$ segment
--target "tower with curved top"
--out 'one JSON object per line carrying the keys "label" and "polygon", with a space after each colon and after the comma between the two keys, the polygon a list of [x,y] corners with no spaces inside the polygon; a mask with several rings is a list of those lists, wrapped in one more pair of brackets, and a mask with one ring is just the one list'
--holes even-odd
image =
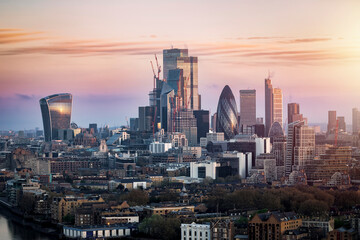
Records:
{"label": "tower with curved top", "polygon": [[42,115],[44,130],[45,141],[50,141],[56,139],[58,134],[58,129],[69,129],[70,127],[71,116],[72,106],[72,95],[69,93],[59,93],[61,94],[56,94],[48,96],[39,100]]}
{"label": "tower with curved top", "polygon": [[217,110],[216,131],[219,132],[223,132],[224,134],[224,138],[226,139],[230,139],[234,137],[238,132],[239,126],[238,128],[237,112],[237,108],[235,99],[233,94],[229,86],[227,84],[222,91],[221,96],[220,94]]}

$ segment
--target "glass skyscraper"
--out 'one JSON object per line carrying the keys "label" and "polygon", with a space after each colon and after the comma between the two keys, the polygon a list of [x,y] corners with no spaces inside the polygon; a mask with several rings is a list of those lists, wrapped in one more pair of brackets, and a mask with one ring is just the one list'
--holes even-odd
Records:
{"label": "glass skyscraper", "polygon": [[[183,81],[179,84],[182,89],[180,92],[182,95],[184,106],[189,109],[196,110],[201,110],[201,97],[198,92],[198,58],[194,57],[188,56],[188,49],[164,49],[163,52],[163,71],[164,77],[174,89],[177,89],[178,81]],[[179,77],[179,72],[173,72],[172,74],[170,70],[175,70],[177,69],[181,69],[180,75]]]}
{"label": "glass skyscraper", "polygon": [[72,95],[68,93],[62,93],[60,94],[56,94],[48,96],[39,100],[42,114],[44,130],[45,141],[50,141],[57,138],[59,128],[60,129],[69,129],[70,127],[71,116],[72,106]]}
{"label": "glass skyscraper", "polygon": [[240,128],[243,133],[243,126],[252,126],[256,124],[256,90],[240,90]]}
{"label": "glass skyscraper", "polygon": [[234,137],[238,132],[237,108],[235,99],[233,94],[229,86],[227,85],[226,85],[223,90],[221,94],[219,99],[217,111],[216,130],[218,132],[224,132],[224,138],[226,139],[230,139]]}

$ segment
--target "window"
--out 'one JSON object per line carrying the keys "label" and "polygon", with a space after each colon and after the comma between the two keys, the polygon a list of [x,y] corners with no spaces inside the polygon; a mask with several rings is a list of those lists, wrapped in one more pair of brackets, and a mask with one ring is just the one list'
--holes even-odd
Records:
{"label": "window", "polygon": [[206,176],[206,167],[198,167],[198,178],[205,178]]}

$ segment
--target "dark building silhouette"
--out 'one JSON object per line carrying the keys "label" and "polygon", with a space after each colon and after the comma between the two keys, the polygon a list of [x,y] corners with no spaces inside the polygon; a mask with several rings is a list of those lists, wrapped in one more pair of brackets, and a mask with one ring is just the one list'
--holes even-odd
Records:
{"label": "dark building silhouette", "polygon": [[265,135],[268,136],[272,124],[273,118],[273,96],[272,98],[273,90],[271,81],[272,80],[268,78],[266,79],[265,80]]}
{"label": "dark building silhouette", "polygon": [[194,110],[193,113],[196,119],[197,125],[197,141],[199,144],[201,136],[202,137],[206,137],[206,133],[210,132],[209,131],[209,111],[207,110]]}
{"label": "dark building silhouette", "polygon": [[58,130],[63,129],[69,129],[70,127],[71,116],[72,106],[72,95],[69,93],[63,93],[59,94],[56,94],[48,96],[39,100],[42,114],[44,130],[45,141],[50,141],[54,139],[57,139],[58,135]]}
{"label": "dark building silhouette", "polygon": [[139,130],[142,131],[152,131],[154,122],[154,113],[155,107],[151,106],[143,106],[145,107],[140,107],[138,108],[139,112]]}
{"label": "dark building silhouette", "polygon": [[216,131],[219,132],[224,132],[224,138],[226,139],[230,139],[234,137],[238,132],[239,126],[238,128],[237,112],[237,108],[235,99],[233,94],[229,86],[227,85],[226,85],[223,90],[220,96],[217,109]]}
{"label": "dark building silhouette", "polygon": [[333,133],[336,127],[337,118],[336,113],[336,111],[328,111],[328,120],[327,133],[330,134],[328,133]]}
{"label": "dark building silhouette", "polygon": [[98,132],[97,124],[96,123],[93,123],[89,124],[89,129],[90,133],[92,130],[94,134],[97,134]]}

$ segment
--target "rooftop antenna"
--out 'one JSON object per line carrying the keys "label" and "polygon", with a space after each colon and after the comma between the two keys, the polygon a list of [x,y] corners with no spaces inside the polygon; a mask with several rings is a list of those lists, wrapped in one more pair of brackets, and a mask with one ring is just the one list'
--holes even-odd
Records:
{"label": "rooftop antenna", "polygon": [[270,79],[274,77],[275,73],[274,72],[270,72],[270,70],[268,70],[268,79]]}

